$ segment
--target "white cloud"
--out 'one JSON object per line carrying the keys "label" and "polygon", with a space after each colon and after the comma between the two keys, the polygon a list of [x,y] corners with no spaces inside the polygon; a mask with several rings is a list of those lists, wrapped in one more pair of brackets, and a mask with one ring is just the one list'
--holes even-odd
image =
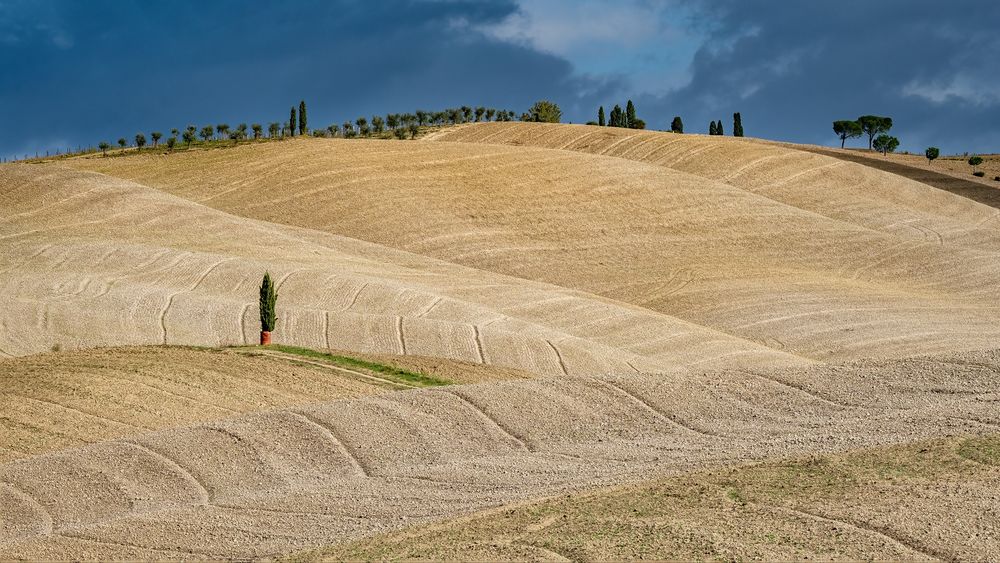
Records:
{"label": "white cloud", "polygon": [[497,40],[524,46],[568,60],[579,74],[602,75],[619,75],[628,77],[634,94],[645,93],[661,94],[689,82],[688,69],[694,53],[701,44],[702,32],[693,25],[689,16],[677,1],[650,2],[641,0],[623,0],[615,2],[600,0],[520,0],[518,10],[500,22],[475,27],[478,31]]}
{"label": "white cloud", "polygon": [[902,95],[907,96],[919,97],[935,103],[943,103],[955,98],[977,105],[986,106],[1000,103],[1000,80],[985,73],[980,76],[971,76],[966,72],[960,72],[946,79],[930,80],[912,80],[902,87]]}

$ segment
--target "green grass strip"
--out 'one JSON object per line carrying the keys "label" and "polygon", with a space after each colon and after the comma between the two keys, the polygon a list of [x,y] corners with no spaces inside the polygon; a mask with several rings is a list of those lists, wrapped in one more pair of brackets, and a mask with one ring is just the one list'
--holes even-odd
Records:
{"label": "green grass strip", "polygon": [[395,367],[350,357],[330,354],[307,348],[276,344],[272,344],[261,348],[269,349],[289,354],[321,360],[337,365],[361,369],[376,373],[419,386],[424,387],[451,385],[451,381]]}

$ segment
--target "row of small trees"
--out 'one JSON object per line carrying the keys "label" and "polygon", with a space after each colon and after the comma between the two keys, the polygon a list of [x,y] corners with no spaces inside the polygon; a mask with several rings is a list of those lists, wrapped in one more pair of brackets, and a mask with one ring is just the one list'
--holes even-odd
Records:
{"label": "row of small trees", "polygon": [[[638,129],[645,129],[646,125],[644,120],[637,118],[635,107],[632,101],[628,99],[624,113],[617,103],[606,120],[604,108],[600,106],[598,110],[598,120],[587,122],[588,125],[619,127]],[[744,133],[741,118],[741,114],[738,112],[733,115],[734,120],[733,131],[734,136],[742,137]],[[676,133],[684,133],[683,121],[680,116],[675,116],[670,125],[670,131]],[[709,135],[724,135],[722,120],[710,122]]]}
{"label": "row of small trees", "polygon": [[[171,129],[171,136],[166,139],[165,144],[172,151],[180,138],[188,147],[200,137],[203,142],[225,139],[229,139],[236,142],[250,138],[251,133],[254,140],[258,140],[264,137],[262,124],[256,123],[248,126],[245,122],[233,128],[224,123],[213,125],[205,125],[199,129],[194,125],[189,125],[182,131],[175,129]],[[140,152],[147,144],[147,139],[145,134],[140,132],[134,136],[134,145]],[[157,148],[163,135],[160,131],[154,131],[149,134],[153,142],[152,147]],[[270,137],[278,137],[280,127],[278,123],[272,123],[269,127]],[[112,147],[110,143],[103,141],[98,144],[98,148],[106,155],[106,151]],[[123,137],[118,139],[117,145],[123,149],[129,146],[128,140]]]}
{"label": "row of small trees", "polygon": [[[189,124],[185,130],[171,129],[171,136],[164,141],[171,151],[180,141],[189,146],[200,138],[204,142],[229,139],[235,142],[249,139],[252,135],[253,140],[281,138],[309,134],[331,137],[341,135],[346,138],[380,135],[387,130],[398,138],[415,137],[421,127],[425,126],[487,121],[513,121],[517,114],[512,110],[500,110],[493,108],[464,106],[438,111],[417,110],[412,113],[393,113],[385,116],[359,117],[354,122],[346,121],[341,125],[334,124],[322,129],[310,130],[306,103],[303,99],[297,106],[290,107],[288,123],[272,122],[266,128],[260,123],[247,124],[242,122],[234,128],[227,124],[205,125],[199,128]],[[550,102],[540,102],[531,108],[536,119],[551,119],[554,111],[554,119],[558,122],[560,113],[558,107]],[[139,152],[148,144],[145,133],[137,133],[134,138],[134,145]],[[158,147],[163,136],[163,132],[155,131],[150,134],[153,148]],[[103,140],[98,146],[104,155],[113,145]],[[118,146],[123,149],[129,146],[129,141],[124,137],[117,140]],[[523,114],[521,119],[528,120],[530,114]]]}
{"label": "row of small trees", "polygon": [[391,113],[384,116],[375,115],[370,118],[362,116],[352,121],[345,121],[341,125],[333,124],[325,128],[312,131],[313,136],[328,137],[341,136],[345,138],[380,136],[387,131],[401,140],[408,135],[412,138],[416,136],[420,127],[488,121],[512,121],[516,115],[513,110],[497,110],[493,108],[463,106],[439,111],[416,110],[412,113]]}

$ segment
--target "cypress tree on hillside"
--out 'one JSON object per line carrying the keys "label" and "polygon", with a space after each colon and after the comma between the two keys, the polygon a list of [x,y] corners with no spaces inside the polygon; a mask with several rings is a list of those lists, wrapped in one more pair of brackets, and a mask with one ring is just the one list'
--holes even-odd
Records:
{"label": "cypress tree on hillside", "polygon": [[598,117],[598,125],[600,126],[604,126],[606,125],[606,121],[605,112],[603,106],[599,106]]}
{"label": "cypress tree on hillside", "polygon": [[671,131],[675,133],[683,133],[683,125],[682,120],[680,116],[675,116],[671,123]]}
{"label": "cypress tree on hillside", "polygon": [[744,137],[744,132],[741,119],[741,113],[737,112],[733,114],[734,121],[733,132],[733,136],[738,137]]}
{"label": "cypress tree on hillside", "polygon": [[305,135],[308,131],[307,123],[306,106],[304,100],[301,100],[299,106],[298,124],[299,130],[299,135]]}
{"label": "cypress tree on hillside", "polygon": [[723,126],[721,119],[716,122],[716,134],[719,135],[724,135],[724,131]]}
{"label": "cypress tree on hillside", "polygon": [[715,121],[711,121],[710,124],[708,134],[712,136],[716,135],[717,133],[716,125]]}
{"label": "cypress tree on hillside", "polygon": [[277,296],[275,286],[268,272],[265,273],[259,292],[259,312],[261,327],[261,344],[267,344],[270,340],[270,335],[268,334],[265,341],[265,335],[262,333],[269,333],[275,329],[276,315],[275,309]]}
{"label": "cypress tree on hillside", "polygon": [[636,114],[635,107],[632,101],[628,100],[627,102],[623,126],[629,128],[635,128],[637,120]]}
{"label": "cypress tree on hillside", "polygon": [[612,110],[611,117],[609,125],[613,127],[624,127],[624,115],[622,110],[619,105],[616,104]]}
{"label": "cypress tree on hillside", "polygon": [[296,110],[293,105],[290,110],[289,126],[289,130],[290,136],[294,136],[296,129]]}

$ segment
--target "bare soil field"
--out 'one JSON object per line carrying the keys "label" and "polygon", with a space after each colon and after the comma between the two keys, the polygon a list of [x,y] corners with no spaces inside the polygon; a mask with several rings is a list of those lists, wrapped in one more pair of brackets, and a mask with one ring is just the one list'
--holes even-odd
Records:
{"label": "bare soil field", "polygon": [[[995,208],[1000,208],[1000,182],[994,180],[998,175],[979,177],[971,175],[971,170],[961,170],[958,165],[968,166],[965,158],[945,158],[938,160],[936,166],[925,159],[918,159],[915,155],[881,154],[858,150],[844,150],[818,146],[785,144],[785,146],[862,164],[873,168],[902,176]],[[987,155],[980,170],[984,170],[988,167],[992,170],[1000,160],[995,160],[993,155]]]}
{"label": "bare soil field", "polygon": [[[782,370],[766,374],[741,370],[697,375],[648,375],[546,378],[405,391],[249,414],[66,449],[0,465],[0,558],[253,558],[348,540],[529,499],[668,474],[782,456],[840,452],[854,448],[891,445],[947,435],[980,436],[1000,429],[996,406],[1000,392],[1000,353],[985,353]],[[959,534],[952,521],[939,524],[940,533]],[[851,519],[878,518],[857,511]]]}
{"label": "bare soil field", "polygon": [[496,560],[591,561],[632,560],[993,560],[1000,557],[1000,496],[1000,440],[996,435],[986,438],[949,438],[891,447],[858,450],[847,454],[814,456],[711,471],[693,472],[647,484],[564,495],[543,501],[498,508],[478,514],[290,556],[292,561],[397,560],[491,561]]}
{"label": "bare soil field", "polygon": [[[986,154],[980,155],[984,162],[975,169],[967,163],[970,156],[942,156],[930,163],[923,155],[914,154],[892,153],[886,155],[855,149],[848,149],[844,152],[853,153],[863,157],[897,163],[912,167],[933,171],[984,184],[1000,190],[1000,183],[993,179],[1000,174],[1000,154]],[[984,176],[981,178],[971,175],[974,170],[984,171]],[[831,149],[839,152],[841,149]]]}
{"label": "bare soil field", "polygon": [[177,426],[306,403],[385,392],[386,388],[362,380],[336,376],[325,370],[269,357],[173,347],[145,347],[87,350],[0,360],[0,463],[52,451]]}
{"label": "bare soil field", "polygon": [[[407,388],[376,373],[357,368],[345,368],[260,349],[203,349],[176,347],[133,347],[89,349],[0,360],[0,463],[70,447],[249,413],[386,392]],[[382,356],[369,359],[385,365],[403,367],[443,378],[454,375],[459,383],[524,378],[529,374],[437,358]]]}
{"label": "bare soil field", "polygon": [[[74,165],[124,177],[233,214],[355,238],[473,268],[586,292],[713,331],[720,341],[735,338],[809,361],[839,361],[872,356],[896,356],[990,347],[1000,336],[997,285],[1000,280],[1000,211],[901,177],[836,159],[742,139],[680,135],[609,128],[518,123],[490,123],[447,129],[431,142],[319,140],[161,157],[75,160]],[[656,356],[690,345],[648,327],[644,346]],[[588,321],[587,330],[618,331],[623,319],[603,314]],[[545,318],[558,318],[581,309],[569,301],[547,301]]]}
{"label": "bare soil field", "polygon": [[[223,149],[0,166],[0,431],[0,559],[235,559],[274,557],[320,548],[308,557],[630,558],[661,551],[687,557],[988,559],[997,553],[995,436],[1000,430],[1000,227],[997,209],[873,167],[759,141],[563,125],[489,123],[451,128],[417,141],[303,139]],[[277,281],[276,347],[257,349],[257,287],[265,270]],[[429,387],[338,364],[326,352],[421,372]],[[435,541],[432,547],[403,529],[417,524]]]}
{"label": "bare soil field", "polygon": [[[0,191],[10,203],[0,221],[5,266],[0,270],[0,289],[15,298],[0,314],[0,353],[10,356],[46,351],[56,344],[65,349],[96,346],[167,344],[214,346],[248,344],[257,341],[257,287],[265,269],[277,278],[279,298],[276,342],[313,348],[443,358],[514,369],[541,375],[618,373],[736,366],[743,362],[777,366],[808,364],[808,359],[655,311],[575,290],[466,267],[346,237],[238,217],[128,181],[55,166],[10,166],[0,170]],[[651,333],[670,338],[650,341]]]}

